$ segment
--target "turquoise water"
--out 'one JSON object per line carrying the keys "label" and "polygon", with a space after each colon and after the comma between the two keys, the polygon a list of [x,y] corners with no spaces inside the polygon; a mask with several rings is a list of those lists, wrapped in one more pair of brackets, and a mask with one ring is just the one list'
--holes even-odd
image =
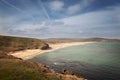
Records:
{"label": "turquoise water", "polygon": [[120,47],[120,43],[114,42],[97,42],[99,43],[95,43],[83,45],[69,47],[61,49],[51,52],[49,52],[45,54],[39,55],[30,60],[42,63],[48,66],[56,71],[60,72],[63,69],[61,68],[65,68],[72,71],[78,75],[78,76],[82,76],[88,79],[89,80],[93,80],[91,79],[98,80],[120,80]]}

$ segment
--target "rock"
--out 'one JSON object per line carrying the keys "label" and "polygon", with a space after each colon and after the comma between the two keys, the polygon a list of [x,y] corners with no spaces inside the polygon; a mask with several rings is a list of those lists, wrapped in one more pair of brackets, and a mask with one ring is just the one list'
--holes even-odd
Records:
{"label": "rock", "polygon": [[45,42],[44,46],[41,47],[42,50],[46,50],[50,48],[48,44],[46,43]]}
{"label": "rock", "polygon": [[75,74],[71,71],[64,69],[62,69],[62,74],[74,75]]}

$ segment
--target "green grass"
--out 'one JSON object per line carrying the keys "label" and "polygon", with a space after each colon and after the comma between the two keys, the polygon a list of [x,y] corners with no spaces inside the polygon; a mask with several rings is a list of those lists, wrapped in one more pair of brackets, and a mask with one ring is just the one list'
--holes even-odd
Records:
{"label": "green grass", "polygon": [[[38,39],[28,38],[13,37],[7,36],[0,36],[0,80],[77,80],[76,78],[74,79],[70,77],[71,78],[67,79],[66,78],[63,74],[61,78],[60,75],[61,74],[57,74],[51,71],[50,69],[39,63],[39,64],[34,62],[23,60],[19,58],[17,58],[11,55],[7,55],[7,53],[15,51],[23,50],[28,49],[40,49],[45,48],[46,50],[46,43],[43,41]],[[48,46],[50,45],[48,45],[47,48],[49,48]],[[79,80],[81,80],[80,78]]]}
{"label": "green grass", "polygon": [[13,37],[7,36],[0,36],[0,80],[60,80],[55,76],[51,76],[46,74],[52,72],[46,67],[41,64],[42,65],[29,61],[25,61],[23,60],[10,55],[7,55],[7,53],[15,51],[23,50],[28,49],[40,49],[47,44],[43,41],[38,39],[28,38]]}
{"label": "green grass", "polygon": [[34,63],[33,62],[20,60],[18,59],[13,59],[15,60],[11,59],[0,59],[0,80],[60,80],[56,78],[58,77],[46,75],[43,71],[42,73],[43,69],[47,69],[44,67],[37,66],[39,65]]}
{"label": "green grass", "polygon": [[7,53],[11,51],[16,51],[28,49],[39,49],[46,44],[44,41],[38,39],[28,38],[15,37],[5,36],[0,36],[0,53]]}

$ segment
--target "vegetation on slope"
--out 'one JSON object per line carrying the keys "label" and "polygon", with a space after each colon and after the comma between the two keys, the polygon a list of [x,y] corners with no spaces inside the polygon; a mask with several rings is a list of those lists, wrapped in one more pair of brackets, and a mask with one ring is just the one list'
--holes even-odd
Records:
{"label": "vegetation on slope", "polygon": [[39,63],[31,62],[32,61],[23,60],[19,58],[13,57],[15,56],[4,54],[12,51],[15,51],[29,49],[44,49],[49,48],[49,45],[47,44],[43,41],[37,39],[27,38],[14,37],[4,36],[0,36],[0,80],[84,80],[84,78],[78,78],[78,77],[74,75],[60,74],[53,71],[48,68],[44,65]]}
{"label": "vegetation on slope", "polygon": [[45,73],[49,73],[51,72],[48,68],[43,66],[39,64],[34,63],[29,61],[24,61],[16,58],[15,60],[15,58],[13,59],[1,58],[0,61],[0,80],[60,80],[55,76],[49,76]]}
{"label": "vegetation on slope", "polygon": [[29,61],[20,59],[13,56],[12,56],[5,54],[0,54],[0,80],[84,80],[84,78],[79,78],[74,75],[70,75],[60,74],[53,71],[48,68],[44,65],[42,64]]}
{"label": "vegetation on slope", "polygon": [[[46,46],[47,45],[48,46],[44,41],[38,39],[28,38],[13,37],[7,36],[0,36],[0,53],[7,53],[11,51],[16,51],[28,49],[41,49],[43,47],[44,48],[44,46]],[[47,48],[49,47],[45,47],[46,48]]]}

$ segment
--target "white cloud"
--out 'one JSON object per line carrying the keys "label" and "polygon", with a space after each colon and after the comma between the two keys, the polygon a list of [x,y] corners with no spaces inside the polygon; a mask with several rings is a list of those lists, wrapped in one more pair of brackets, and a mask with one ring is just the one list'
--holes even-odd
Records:
{"label": "white cloud", "polygon": [[[31,30],[38,29],[38,28],[42,28],[44,23],[43,24],[33,24],[33,23],[26,23],[26,24],[23,23],[23,24],[19,24],[19,25],[17,24],[12,26],[16,26],[14,28],[12,28],[14,30],[26,31],[26,32],[30,32]],[[17,26],[17,27],[16,27]]]}
{"label": "white cloud", "polygon": [[[9,23],[13,22],[13,20],[11,17],[7,18],[9,17],[4,17],[0,16],[0,35],[6,35],[10,33],[7,33],[6,28],[5,30],[5,26],[11,24]],[[14,18],[14,20],[15,20],[15,19]]]}
{"label": "white cloud", "polygon": [[60,1],[53,1],[51,2],[50,3],[50,8],[55,11],[61,11],[62,10],[64,6],[64,2]]}
{"label": "white cloud", "polygon": [[0,24],[0,35],[4,35],[8,34],[3,28],[3,26],[2,28]]}
{"label": "white cloud", "polygon": [[119,34],[118,36],[120,30],[119,26],[120,22],[117,22],[117,21],[116,17],[119,16],[119,7],[114,7],[113,9],[103,10],[99,11],[91,12],[84,14],[76,16],[74,16],[67,18],[55,20],[48,22],[50,21],[45,21],[39,24],[33,25],[35,24],[30,23],[22,24],[13,25],[16,27],[13,27],[11,31],[14,33],[12,34],[23,35],[28,35],[34,37],[32,36],[39,37],[48,37],[46,38],[51,37],[96,37],[94,36],[101,37],[120,37]]}
{"label": "white cloud", "polygon": [[[36,22],[36,24],[33,24],[34,22],[27,20],[29,21],[24,20],[25,14],[23,17],[22,15],[24,14],[18,15],[12,16],[12,18],[1,18],[0,22],[0,34],[4,33],[5,31],[10,30],[8,33],[11,34],[22,35],[20,36],[28,35],[34,37],[32,36],[41,37],[82,37],[80,36],[86,37],[86,35],[89,36],[99,35],[98,37],[100,36],[104,36],[104,33],[103,32],[106,32],[107,35],[111,35],[115,33],[119,33],[120,29],[118,25],[120,25],[120,10],[119,12],[120,7],[113,7],[112,5],[112,9],[109,9],[92,12],[87,13],[78,15],[79,16],[74,16],[67,18],[55,20],[48,22],[50,21],[41,20],[43,19],[38,19],[39,22]],[[82,9],[84,9],[83,6],[83,4],[81,3],[73,5],[66,7],[68,13],[73,14]],[[54,5],[52,2],[50,8],[56,11],[59,11],[63,9],[64,5],[63,1],[61,5],[61,3],[58,3],[62,1],[54,1]],[[85,5],[84,7],[90,5],[90,3],[94,0],[83,0],[84,5]],[[37,12],[38,14],[41,13],[40,15],[41,17],[39,18],[44,18],[44,15],[41,10],[40,12]],[[5,28],[3,27],[5,26],[1,26],[1,24],[7,24],[11,24]],[[36,14],[36,11],[33,11],[32,14],[30,10],[30,15],[35,14]],[[24,22],[20,22],[19,20],[22,20],[23,18]],[[28,15],[26,18],[31,19]],[[102,31],[103,34],[102,35],[101,34]],[[112,29],[110,28],[111,26],[112,28]],[[64,9],[65,11],[65,8]],[[42,22],[43,21],[45,22]],[[40,22],[42,23],[39,23]],[[37,34],[39,35],[36,35]]]}
{"label": "white cloud", "polygon": [[69,14],[73,14],[79,11],[81,6],[79,5],[81,4],[74,4],[76,5],[69,6],[67,10],[68,15]]}
{"label": "white cloud", "polygon": [[87,27],[87,26],[91,27],[95,27],[106,24],[110,24],[111,21],[111,24],[115,23],[117,25],[116,23],[118,22],[116,21],[120,13],[120,12],[117,12],[120,10],[116,9],[119,7],[114,7],[114,9],[112,10],[105,10],[101,11],[91,12],[85,14],[74,16],[67,18],[62,19],[61,21],[63,21],[65,25],[71,25],[83,27]]}
{"label": "white cloud", "polygon": [[66,13],[71,14],[77,13],[79,11],[90,5],[94,0],[83,0],[79,3],[74,5],[68,6],[67,11],[66,9]]}
{"label": "white cloud", "polygon": [[115,15],[117,15],[116,18],[119,23],[120,23],[120,7],[117,7],[116,10],[117,11]]}
{"label": "white cloud", "polygon": [[81,4],[85,7],[89,6],[94,0],[82,0]]}
{"label": "white cloud", "polygon": [[3,19],[0,19],[0,35],[4,35],[8,33],[3,29],[3,22],[4,24]]}

